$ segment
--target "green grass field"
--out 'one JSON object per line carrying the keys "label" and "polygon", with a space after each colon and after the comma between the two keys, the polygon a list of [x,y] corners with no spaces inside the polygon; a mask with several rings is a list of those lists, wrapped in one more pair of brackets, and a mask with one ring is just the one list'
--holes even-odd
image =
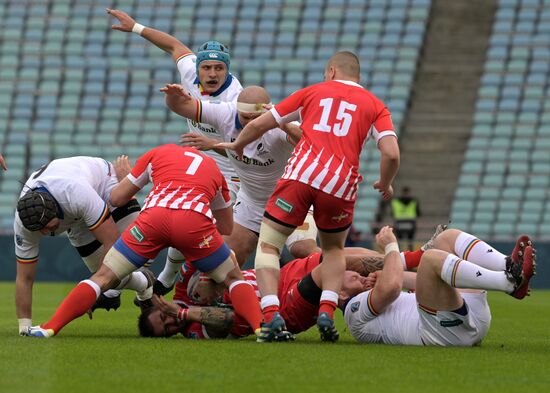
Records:
{"label": "green grass field", "polygon": [[[522,302],[502,294],[491,294],[490,301],[493,316],[492,327],[482,346],[473,348],[451,348],[407,347],[357,344],[345,329],[340,312],[337,323],[342,337],[338,344],[321,343],[314,329],[299,335],[294,343],[272,344],[259,344],[251,339],[235,340],[192,341],[181,338],[159,339],[138,338],[136,324],[138,310],[132,303],[131,292],[125,295],[122,306],[117,312],[99,310],[91,321],[84,316],[66,327],[58,337],[46,340],[18,336],[13,300],[14,284],[3,282],[0,286],[0,309],[1,365],[0,392],[132,392],[293,392],[550,392],[550,291],[537,291]],[[34,323],[44,322],[53,312],[66,293],[72,288],[73,284],[36,284],[34,292]]]}

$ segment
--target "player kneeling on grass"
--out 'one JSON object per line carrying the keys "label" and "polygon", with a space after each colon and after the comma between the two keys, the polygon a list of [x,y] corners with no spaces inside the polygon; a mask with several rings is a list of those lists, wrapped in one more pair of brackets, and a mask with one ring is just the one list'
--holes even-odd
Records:
{"label": "player kneeling on grass", "polygon": [[[340,305],[351,334],[360,342],[411,345],[472,346],[481,342],[488,332],[491,316],[485,290],[495,290],[505,292],[521,300],[528,294],[530,280],[535,273],[535,251],[529,236],[520,236],[510,257],[498,257],[503,255],[483,242],[468,234],[452,230],[446,235],[448,239],[455,237],[455,248],[461,249],[458,253],[468,260],[441,250],[431,249],[424,252],[421,258],[417,273],[404,272],[396,239],[390,227],[384,227],[376,237],[377,244],[385,250],[384,268],[371,275],[375,282],[373,288],[353,297],[341,298]],[[402,293],[402,288],[413,289],[415,293]]]}
{"label": "player kneeling on grass", "polygon": [[169,144],[152,149],[139,158],[134,168],[127,162],[127,176],[111,191],[111,201],[115,206],[124,204],[152,179],[153,186],[136,221],[124,232],[109,251],[100,270],[88,280],[82,281],[65,299],[49,322],[29,329],[29,335],[39,337],[50,337],[58,333],[66,324],[85,313],[102,291],[114,287],[118,281],[143,265],[149,259],[154,259],[163,248],[173,247],[178,250],[201,271],[205,272],[218,283],[222,282],[228,287],[237,313],[243,316],[255,331],[260,329],[261,314],[259,303],[252,287],[243,280],[243,276],[221,236],[231,232],[233,225],[231,206],[227,183],[213,160],[193,148]]}

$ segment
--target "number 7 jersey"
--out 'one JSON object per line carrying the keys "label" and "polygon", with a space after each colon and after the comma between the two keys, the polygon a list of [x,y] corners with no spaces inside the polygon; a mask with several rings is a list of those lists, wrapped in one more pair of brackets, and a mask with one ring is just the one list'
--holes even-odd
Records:
{"label": "number 7 jersey", "polygon": [[142,188],[150,181],[154,184],[144,203],[142,210],[153,207],[162,207],[172,209],[194,210],[212,219],[212,210],[217,210],[231,206],[229,191],[226,182],[214,160],[193,148],[171,144],[167,144],[152,149],[139,158],[128,176],[129,180],[137,187]]}
{"label": "number 7 jersey", "polygon": [[365,141],[371,136],[377,144],[381,138],[388,136],[396,136],[389,111],[381,100],[358,84],[351,81],[335,80],[321,83],[307,87],[296,92],[270,110],[279,125],[301,119],[302,137],[289,160],[282,178],[307,184],[314,188],[341,199],[352,201],[356,199],[357,187],[362,178],[358,172],[361,151]]}

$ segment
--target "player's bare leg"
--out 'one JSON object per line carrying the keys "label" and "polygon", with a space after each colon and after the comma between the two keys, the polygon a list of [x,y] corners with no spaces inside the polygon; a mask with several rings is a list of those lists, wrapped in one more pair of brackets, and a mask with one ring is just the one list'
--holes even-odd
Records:
{"label": "player's bare leg", "polygon": [[348,230],[334,233],[319,231],[319,235],[323,252],[323,262],[321,265],[322,292],[320,301],[319,316],[317,322],[318,327],[323,341],[334,341],[338,340],[339,335],[334,326],[334,311],[338,304],[338,294],[341,290],[344,273],[346,268],[346,264],[344,248]]}
{"label": "player's bare leg", "polygon": [[260,236],[256,253],[255,263],[256,277],[261,296],[261,305],[263,317],[262,329],[258,337],[258,342],[274,341],[286,328],[284,319],[280,316],[279,311],[280,303],[277,294],[280,267],[279,258],[286,239],[295,228],[283,226],[264,217],[260,231]]}
{"label": "player's bare leg", "polygon": [[242,267],[246,262],[251,254],[257,246],[258,240],[258,235],[252,231],[237,223],[234,223],[233,230],[230,236],[224,236],[224,240],[229,247],[235,254],[240,267]]}

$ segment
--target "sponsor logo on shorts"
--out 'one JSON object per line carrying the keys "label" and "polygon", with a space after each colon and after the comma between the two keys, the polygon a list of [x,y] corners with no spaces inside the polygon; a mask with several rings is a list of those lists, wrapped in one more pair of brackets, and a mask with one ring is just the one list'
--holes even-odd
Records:
{"label": "sponsor logo on shorts", "polygon": [[349,214],[347,213],[341,213],[340,215],[336,216],[335,216],[331,218],[333,221],[340,222],[349,216]]}
{"label": "sponsor logo on shorts", "polygon": [[199,248],[208,248],[210,247],[210,243],[213,239],[213,237],[214,236],[210,235],[207,237],[203,237],[203,241],[200,243],[199,244]]}
{"label": "sponsor logo on shorts", "polygon": [[15,240],[16,238],[16,243],[18,246],[22,246],[23,242],[23,238],[19,235],[16,235]]}
{"label": "sponsor logo on shorts", "polygon": [[137,226],[133,226],[130,230],[130,234],[140,243],[144,240],[145,237],[144,236]]}
{"label": "sponsor logo on shorts", "polygon": [[274,204],[282,210],[290,214],[293,209],[293,205],[289,203],[283,199],[279,197]]}
{"label": "sponsor logo on shorts", "polygon": [[354,313],[358,311],[360,306],[360,301],[359,301],[352,303],[350,307],[351,312]]}
{"label": "sponsor logo on shorts", "polygon": [[455,327],[460,325],[463,324],[463,321],[459,319],[454,319],[456,320],[444,321],[440,321],[440,325],[443,327]]}

